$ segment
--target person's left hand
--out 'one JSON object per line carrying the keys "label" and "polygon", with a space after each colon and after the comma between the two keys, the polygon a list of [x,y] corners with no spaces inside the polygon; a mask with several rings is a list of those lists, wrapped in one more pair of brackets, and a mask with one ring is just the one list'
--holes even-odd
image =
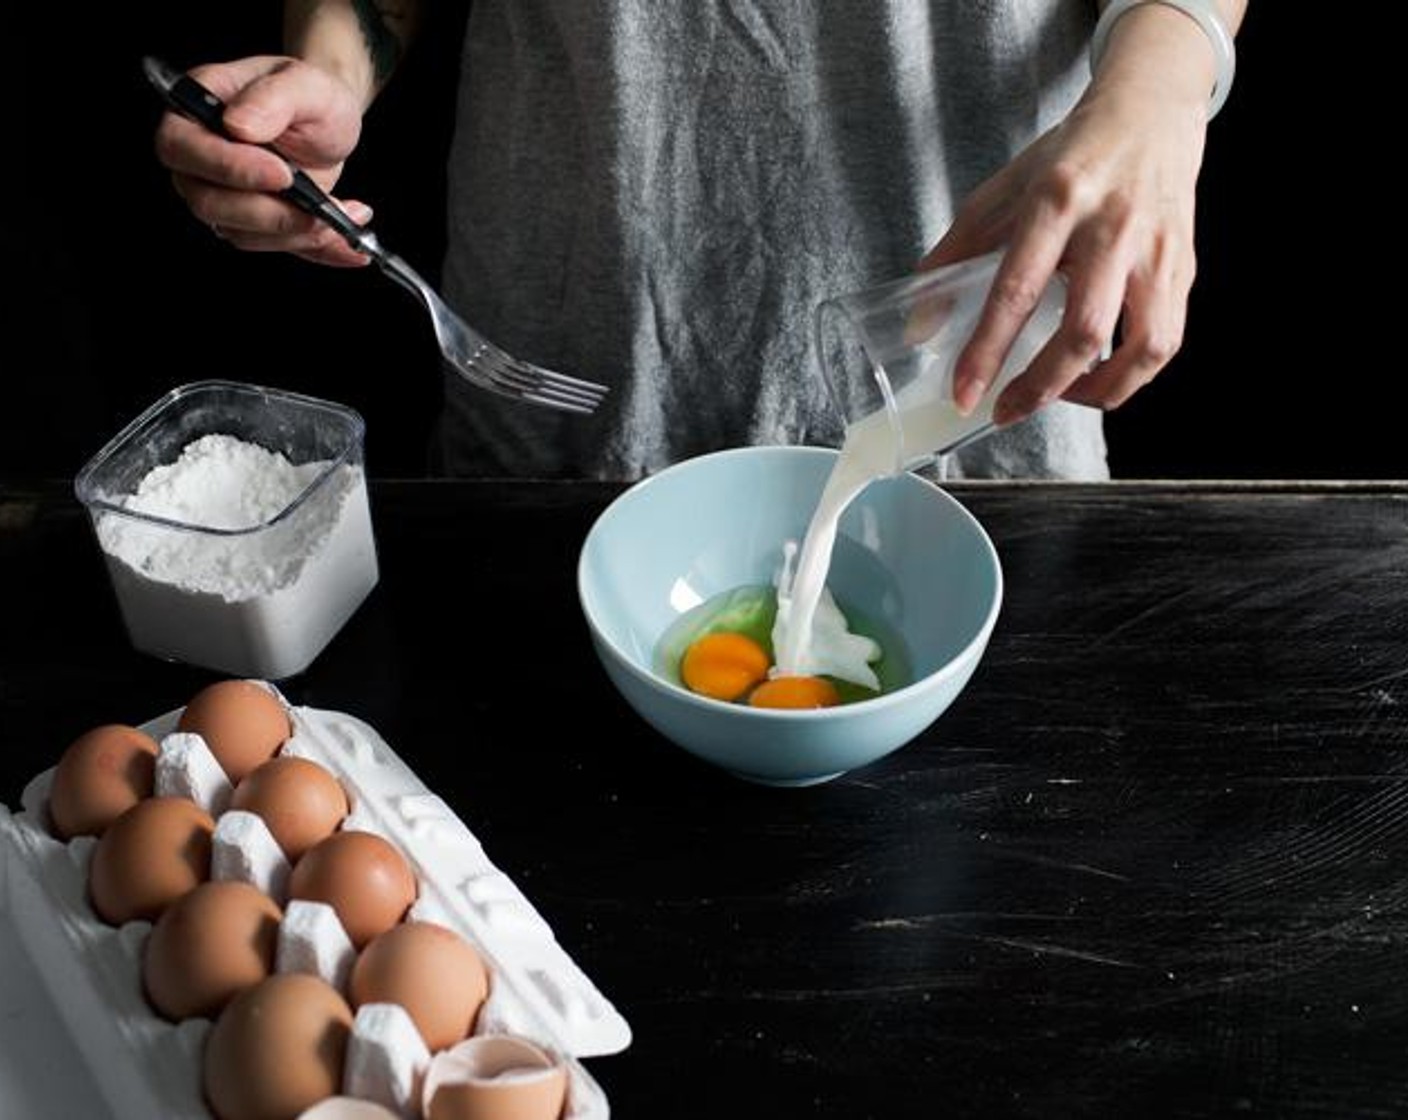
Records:
{"label": "person's left hand", "polygon": [[[1189,292],[1194,278],[1194,200],[1206,129],[1206,99],[1176,99],[1132,83],[1092,90],[1067,118],[970,194],[949,231],[919,265],[923,269],[956,262],[1007,246],[980,320],[955,369],[955,400],[961,412],[970,412],[996,377],[1008,351],[1056,270],[1067,278],[1066,309],[1059,329],[1024,372],[1002,390],[993,415],[999,425],[1014,423],[1057,397],[1107,409],[1120,405],[1161,370],[1181,345]],[[1121,343],[1105,361],[1099,360],[1122,318]]]}

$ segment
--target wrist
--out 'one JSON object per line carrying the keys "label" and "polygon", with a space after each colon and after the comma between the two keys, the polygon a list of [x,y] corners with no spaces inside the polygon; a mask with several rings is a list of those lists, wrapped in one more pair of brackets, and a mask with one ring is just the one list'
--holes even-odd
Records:
{"label": "wrist", "polygon": [[291,3],[286,8],[284,31],[285,50],[291,56],[322,70],[347,88],[363,111],[369,107],[379,90],[375,66],[365,47],[357,16],[350,5]]}
{"label": "wrist", "polygon": [[1207,120],[1217,114],[1230,88],[1235,67],[1232,26],[1215,0],[1109,0],[1104,5],[1091,42],[1092,87],[1114,86],[1147,89],[1185,105],[1201,102]]}

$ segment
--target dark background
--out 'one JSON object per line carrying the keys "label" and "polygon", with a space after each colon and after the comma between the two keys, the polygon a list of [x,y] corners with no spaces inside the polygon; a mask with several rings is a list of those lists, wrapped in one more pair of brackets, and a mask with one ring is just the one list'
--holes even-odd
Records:
{"label": "dark background", "polygon": [[[419,307],[375,271],[337,272],[279,256],[242,254],[217,241],[184,211],[151,152],[159,105],[140,74],[140,57],[155,52],[177,66],[278,49],[279,3],[218,2],[194,6],[165,2],[133,6],[48,6],[19,15],[0,86],[12,128],[5,130],[0,244],[11,280],[0,306],[0,479],[71,475],[124,423],[173,385],[210,376],[292,388],[346,402],[366,415],[368,469],[380,476],[419,476],[440,385],[431,333]],[[1365,28],[1324,18],[1324,9],[1254,0],[1239,42],[1239,71],[1232,98],[1211,127],[1198,216],[1199,273],[1184,350],[1154,383],[1109,418],[1112,467],[1118,478],[1396,478],[1408,476],[1385,381],[1382,320],[1360,308],[1373,297],[1356,266],[1355,251],[1386,236],[1373,230],[1377,208],[1357,195],[1367,160],[1358,129],[1313,127],[1309,113],[1329,100],[1365,66]],[[466,5],[438,4],[412,59],[368,115],[362,145],[347,169],[340,192],[372,201],[382,239],[431,277],[438,273],[444,193],[442,169],[453,112],[452,91]]]}

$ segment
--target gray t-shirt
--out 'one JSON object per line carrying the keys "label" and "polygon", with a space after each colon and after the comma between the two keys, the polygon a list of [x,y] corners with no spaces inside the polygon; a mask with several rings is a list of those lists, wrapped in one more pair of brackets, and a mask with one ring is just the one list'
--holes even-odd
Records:
{"label": "gray t-shirt", "polygon": [[[691,455],[761,442],[839,446],[842,430],[816,363],[811,323],[819,300],[907,274],[948,227],[958,200],[1066,114],[1088,81],[1087,49],[1097,5],[1085,0],[475,0],[469,19],[450,167],[445,291],[467,320],[506,350],[543,365],[609,384],[612,392],[597,413],[585,418],[500,399],[448,376],[439,443],[443,469],[451,474],[636,479]],[[957,453],[948,476],[1108,478],[1099,411],[1059,404]]]}

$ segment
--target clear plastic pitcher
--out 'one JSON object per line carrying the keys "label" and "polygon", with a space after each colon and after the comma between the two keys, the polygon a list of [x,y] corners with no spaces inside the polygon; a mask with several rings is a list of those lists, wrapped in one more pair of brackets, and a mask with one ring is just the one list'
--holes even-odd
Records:
{"label": "clear plastic pitcher", "polygon": [[949,453],[993,430],[992,407],[1004,387],[1027,367],[1060,325],[1065,300],[1065,280],[1056,273],[1011,349],[997,377],[969,415],[961,416],[953,402],[953,371],[958,358],[976,326],[1001,258],[1001,251],[824,301],[818,308],[815,327],[818,357],[830,394],[846,423],[848,446],[863,441],[872,455],[887,463],[892,453],[896,473]]}

